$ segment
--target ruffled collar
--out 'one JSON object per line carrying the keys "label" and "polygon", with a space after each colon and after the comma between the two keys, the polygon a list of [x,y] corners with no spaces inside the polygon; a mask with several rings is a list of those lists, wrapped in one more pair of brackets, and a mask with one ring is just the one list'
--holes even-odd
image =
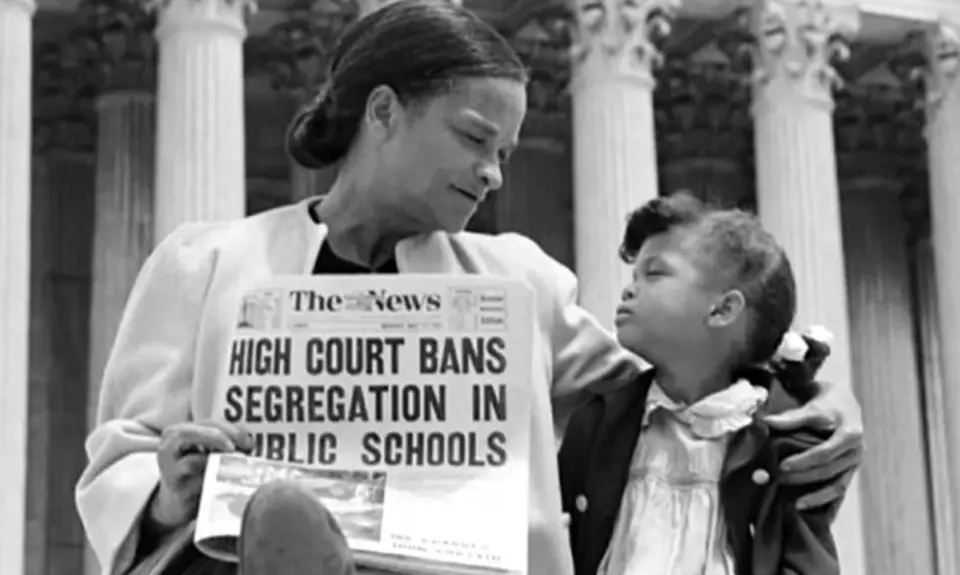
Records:
{"label": "ruffled collar", "polygon": [[713,439],[743,429],[752,423],[754,414],[767,399],[768,393],[766,389],[755,386],[745,379],[739,379],[736,383],[718,392],[712,394],[690,405],[672,400],[655,381],[651,384],[645,405],[642,423],[644,427],[648,425],[652,414],[659,409],[665,410],[687,425],[696,436],[705,439]]}

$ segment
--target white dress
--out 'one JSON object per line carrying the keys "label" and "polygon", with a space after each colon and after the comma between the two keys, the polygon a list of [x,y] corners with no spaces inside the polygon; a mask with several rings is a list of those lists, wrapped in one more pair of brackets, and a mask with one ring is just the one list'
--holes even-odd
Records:
{"label": "white dress", "polygon": [[735,575],[734,564],[727,545],[727,535],[719,497],[719,481],[729,442],[735,432],[751,424],[755,411],[767,398],[766,390],[755,387],[745,380],[740,381],[689,406],[672,401],[655,382],[651,385],[643,415],[642,430],[631,464],[629,477],[610,544],[598,570],[598,575]]}

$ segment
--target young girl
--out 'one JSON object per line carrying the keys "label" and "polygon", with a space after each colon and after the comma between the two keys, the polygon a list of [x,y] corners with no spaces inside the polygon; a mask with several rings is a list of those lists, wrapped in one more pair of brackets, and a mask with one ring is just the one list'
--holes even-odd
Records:
{"label": "young girl", "polygon": [[766,427],[760,416],[790,408],[788,394],[801,398],[829,350],[825,343],[805,337],[809,350],[787,358],[775,357],[796,314],[795,281],[786,255],[752,215],[736,210],[710,210],[689,196],[677,195],[649,202],[629,217],[620,256],[634,267],[633,281],[624,291],[616,319],[620,343],[653,365],[633,383],[596,397],[573,416],[559,455],[564,512],[570,515],[570,535],[576,575],[828,575],[840,572],[830,528],[836,505],[800,512],[794,502],[814,486],[797,487],[780,482],[779,461],[823,440],[809,432],[783,432]]}

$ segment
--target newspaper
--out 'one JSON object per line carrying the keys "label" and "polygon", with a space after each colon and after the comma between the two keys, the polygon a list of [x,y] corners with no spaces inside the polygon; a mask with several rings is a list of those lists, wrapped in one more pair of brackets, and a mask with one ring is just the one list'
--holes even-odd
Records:
{"label": "newspaper", "polygon": [[402,573],[525,574],[527,563],[530,403],[534,300],[527,284],[519,281],[463,275],[365,276],[296,276],[276,278],[244,294],[226,362],[228,376],[218,392],[214,413],[253,432],[257,447],[250,457],[239,454],[211,455],[205,475],[195,535],[196,546],[209,556],[235,563],[243,509],[257,487],[276,478],[296,478],[336,516],[358,563]]}

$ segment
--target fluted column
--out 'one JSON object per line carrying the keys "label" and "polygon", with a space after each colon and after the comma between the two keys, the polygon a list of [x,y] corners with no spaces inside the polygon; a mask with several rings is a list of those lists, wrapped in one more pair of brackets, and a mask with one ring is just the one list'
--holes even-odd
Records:
{"label": "fluted column", "polygon": [[90,372],[88,422],[92,423],[95,418],[103,369],[112,346],[128,295],[141,265],[153,247],[153,207],[155,120],[156,112],[153,94],[145,91],[123,91],[101,95],[97,106],[99,115],[96,178],[95,226],[90,326]]}
{"label": "fluted column", "polygon": [[956,542],[960,535],[955,515],[956,481],[953,477],[950,464],[952,451],[956,446],[950,435],[951,422],[956,416],[956,410],[951,407],[951,389],[943,375],[944,353],[940,338],[942,318],[940,311],[935,268],[935,250],[928,233],[918,239],[913,248],[917,318],[921,348],[920,367],[923,381],[924,415],[926,426],[932,508],[934,512],[933,522],[937,554],[937,574],[960,573],[960,547]]}
{"label": "fluted column", "polygon": [[246,35],[245,16],[247,10],[255,6],[253,0],[159,0],[159,15],[156,33],[160,54],[159,63],[154,242],[159,242],[177,226],[187,221],[218,221],[244,217],[246,203],[243,44]]}
{"label": "fluted column", "polygon": [[865,442],[870,447],[861,472],[862,500],[869,527],[864,533],[868,555],[868,572],[872,574],[936,573],[926,443],[921,384],[917,369],[917,352],[914,329],[907,231],[898,197],[903,184],[890,180],[863,177],[845,183],[842,191],[843,235],[846,259],[850,314],[853,374],[865,387],[860,397],[865,423]]}
{"label": "fluted column", "polygon": [[[934,264],[939,311],[939,337],[944,350],[953,350],[960,340],[960,231],[957,226],[960,216],[960,80],[960,23],[942,23],[936,32],[929,36],[928,102],[926,134],[928,145],[931,215],[931,236],[934,249]],[[953,518],[960,518],[960,497],[955,490],[960,483],[960,420],[955,415],[960,408],[960,354],[952,351],[940,354],[943,381],[948,383],[942,387],[944,407],[951,415],[945,422],[948,436],[950,480],[953,487],[952,506]],[[950,544],[953,549],[960,549],[960,532],[954,527]]]}
{"label": "fluted column", "polygon": [[653,109],[654,68],[661,56],[653,41],[668,32],[670,16],[679,4],[679,0],[642,0],[628,7],[618,0],[589,1],[576,0],[577,40],[575,44],[571,93],[573,140],[575,267],[580,283],[580,303],[604,324],[611,327],[621,291],[630,279],[630,269],[618,260],[617,250],[622,238],[624,218],[629,211],[658,196],[656,146]]}
{"label": "fluted column", "polygon": [[[836,334],[832,355],[822,371],[822,378],[847,385],[852,381],[850,335],[832,114],[832,90],[837,77],[830,60],[841,46],[833,44],[837,34],[852,34],[858,26],[858,12],[793,0],[761,0],[753,5],[750,23],[757,40],[754,85],[754,110],[758,213],[765,226],[775,234],[791,258],[798,285],[798,325],[822,324]],[[834,527],[844,575],[866,575],[860,493],[857,480],[850,487]],[[866,381],[861,394],[867,393],[874,382]]]}
{"label": "fluted column", "polygon": [[0,443],[3,447],[3,471],[0,475],[0,573],[25,573],[25,542],[28,405],[28,368],[30,259],[31,181],[30,160],[31,156],[32,19],[35,8],[34,0],[0,0],[0,132]]}

